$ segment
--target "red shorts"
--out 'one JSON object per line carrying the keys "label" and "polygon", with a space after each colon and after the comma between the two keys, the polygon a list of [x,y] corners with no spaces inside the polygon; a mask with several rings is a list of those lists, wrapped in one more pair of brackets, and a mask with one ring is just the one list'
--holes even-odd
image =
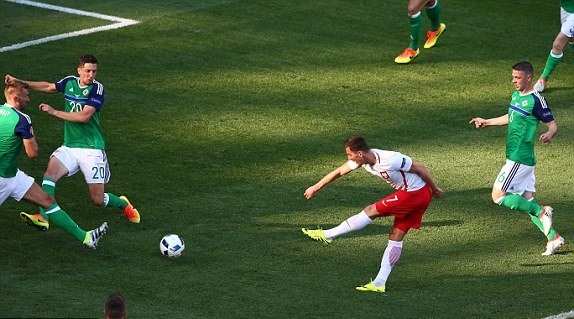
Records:
{"label": "red shorts", "polygon": [[432,197],[432,192],[429,186],[427,184],[419,190],[408,192],[403,190],[399,190],[375,203],[375,207],[381,216],[394,216],[394,226],[402,231],[407,232],[410,228],[419,229],[421,224],[423,215],[430,204]]}

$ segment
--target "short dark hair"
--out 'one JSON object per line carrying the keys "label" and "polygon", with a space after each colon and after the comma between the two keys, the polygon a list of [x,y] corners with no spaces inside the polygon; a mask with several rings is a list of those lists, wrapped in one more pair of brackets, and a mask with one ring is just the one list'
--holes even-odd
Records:
{"label": "short dark hair", "polygon": [[118,293],[113,293],[108,296],[105,305],[105,314],[107,318],[112,319],[121,319],[125,318],[126,314],[126,309],[125,300],[122,294]]}
{"label": "short dark hair", "polygon": [[86,55],[81,55],[79,58],[79,65],[80,67],[87,63],[94,64],[98,64],[98,61],[96,57],[90,54],[84,54]]}
{"label": "short dark hair", "polygon": [[527,74],[531,75],[534,73],[534,69],[531,63],[526,61],[522,61],[513,65],[512,69],[517,71],[521,71]]}
{"label": "short dark hair", "polygon": [[370,148],[364,138],[360,136],[353,135],[346,139],[344,143],[345,148],[349,148],[352,152],[362,151],[366,152],[370,150]]}

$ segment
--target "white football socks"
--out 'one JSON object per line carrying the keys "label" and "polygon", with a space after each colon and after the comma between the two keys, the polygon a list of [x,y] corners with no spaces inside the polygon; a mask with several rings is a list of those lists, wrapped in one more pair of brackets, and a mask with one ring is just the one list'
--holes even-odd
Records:
{"label": "white football socks", "polygon": [[377,287],[385,286],[387,280],[391,272],[393,267],[400,257],[402,250],[402,241],[399,242],[395,241],[389,240],[383,256],[382,258],[381,265],[379,272],[376,277],[373,281],[373,284]]}
{"label": "white football socks", "polygon": [[352,231],[360,230],[361,229],[372,223],[372,219],[363,211],[355,215],[350,217],[344,221],[338,226],[324,231],[324,235],[329,240]]}

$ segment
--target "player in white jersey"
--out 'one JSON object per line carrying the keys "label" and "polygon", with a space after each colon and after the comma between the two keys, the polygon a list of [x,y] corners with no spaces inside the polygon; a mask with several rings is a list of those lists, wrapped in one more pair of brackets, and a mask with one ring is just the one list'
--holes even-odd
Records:
{"label": "player in white jersey", "polygon": [[308,200],[315,195],[321,188],[340,177],[345,175],[360,167],[379,177],[392,186],[396,191],[373,204],[367,206],[359,213],[345,220],[338,226],[327,230],[302,228],[302,232],[312,238],[325,244],[330,244],[334,238],[352,231],[360,230],[368,225],[377,217],[394,216],[394,224],[390,234],[388,244],[383,255],[380,269],[375,279],[368,283],[355,289],[362,291],[385,292],[386,282],[393,267],[400,257],[402,250],[402,242],[410,228],[419,229],[423,216],[433,197],[440,198],[444,192],[436,184],[427,168],[422,164],[401,153],[370,148],[363,137],[357,136],[351,136],[344,143],[347,155],[348,161],[328,174],[315,184],[305,191],[304,195]]}

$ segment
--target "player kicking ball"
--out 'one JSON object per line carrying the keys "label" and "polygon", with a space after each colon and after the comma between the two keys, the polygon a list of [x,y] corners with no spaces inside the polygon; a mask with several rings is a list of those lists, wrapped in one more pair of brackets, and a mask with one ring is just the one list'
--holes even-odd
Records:
{"label": "player kicking ball", "polygon": [[394,216],[394,223],[389,237],[388,244],[383,255],[380,269],[375,279],[364,285],[355,288],[360,291],[377,292],[385,292],[387,280],[394,266],[400,258],[403,246],[403,240],[410,228],[419,229],[422,221],[423,216],[433,197],[440,198],[444,192],[437,185],[426,167],[407,156],[397,152],[370,148],[363,137],[357,136],[351,136],[344,143],[348,161],[322,178],[319,182],[308,188],[303,194],[308,200],[315,195],[321,188],[340,177],[345,175],[360,167],[390,184],[397,191],[366,207],[359,213],[345,220],[338,226],[327,230],[302,228],[302,232],[311,238],[328,245],[337,237],[350,232],[359,230],[372,223],[375,218],[390,216]]}
{"label": "player kicking ball", "polygon": [[[108,159],[105,150],[105,143],[100,121],[105,97],[103,84],[96,80],[99,66],[98,60],[93,55],[87,54],[79,57],[77,69],[78,76],[72,75],[63,78],[57,82],[35,81],[27,81],[16,78],[10,75],[5,76],[5,84],[22,83],[36,91],[47,93],[62,93],[64,98],[63,110],[57,110],[44,102],[39,105],[40,110],[53,117],[64,121],[64,143],[51,154],[42,182],[42,189],[52,196],[55,196],[57,182],[65,176],[71,176],[79,172],[83,175],[88,188],[89,196],[94,205],[98,207],[106,207],[115,208],[122,212],[132,223],[140,223],[140,213],[125,196],[118,196],[110,192],[105,192],[105,185],[109,182],[111,174]],[[47,229],[49,223],[44,219],[43,209],[40,207],[40,214],[21,213],[20,216],[23,221],[40,229]]]}
{"label": "player kicking ball", "polygon": [[94,230],[86,231],[79,227],[61,207],[56,203],[55,199],[46,192],[29,176],[18,168],[18,159],[23,147],[28,158],[35,158],[38,154],[38,145],[36,141],[30,117],[23,112],[29,100],[28,86],[23,83],[18,82],[7,84],[4,90],[6,103],[0,106],[0,206],[9,196],[18,201],[23,199],[43,208],[44,217],[40,217],[45,222],[45,230],[48,226],[47,219],[67,232],[88,247],[95,249],[99,241],[109,228],[106,222]]}

